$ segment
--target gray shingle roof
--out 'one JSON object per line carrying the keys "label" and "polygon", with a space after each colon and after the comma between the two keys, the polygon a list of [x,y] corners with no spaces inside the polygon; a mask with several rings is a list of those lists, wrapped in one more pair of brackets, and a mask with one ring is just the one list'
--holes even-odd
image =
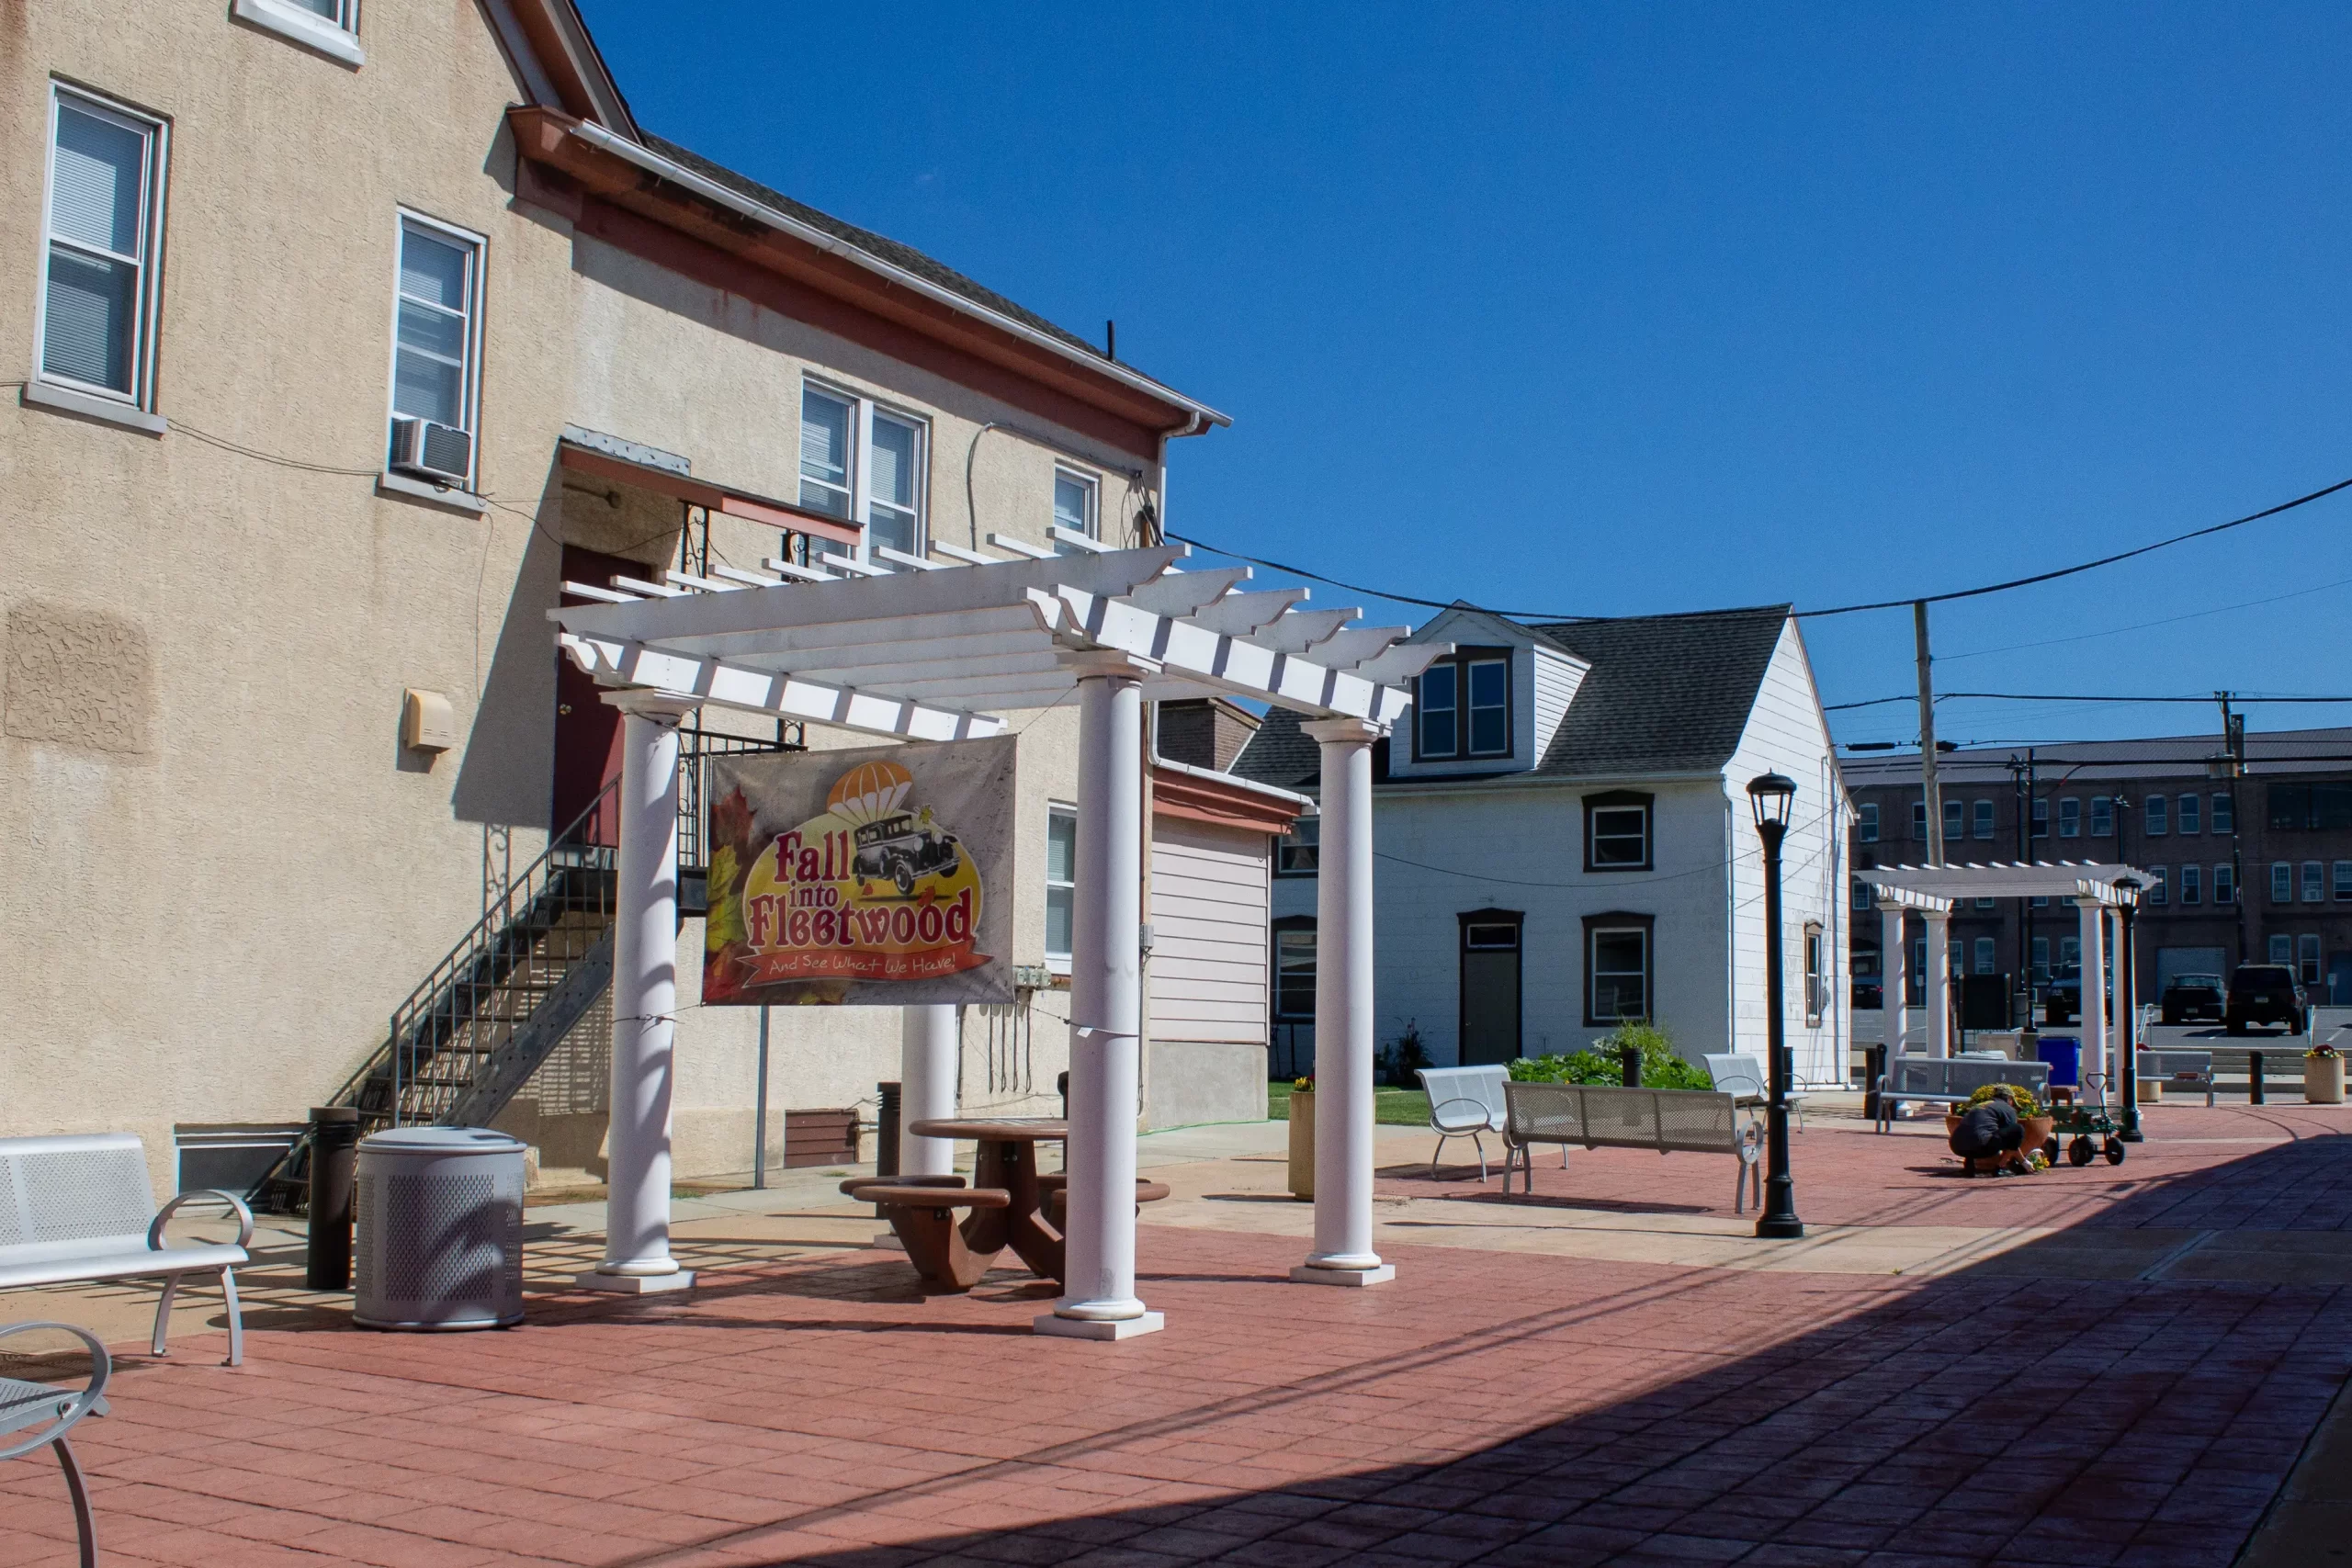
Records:
{"label": "gray shingle roof", "polygon": [[819,229],[884,261],[1078,348],[1101,356],[1101,348],[906,244],[842,220],[656,135],[643,138],[647,147],[719,185]]}
{"label": "gray shingle roof", "polygon": [[[1738,745],[1791,607],[1781,604],[1705,613],[1530,626],[1525,628],[1591,666],[1536,773],[1564,777],[1702,772],[1723,767]],[[1290,789],[1314,784],[1319,775],[1318,748],[1300,731],[1299,715],[1275,708],[1231,768],[1237,774]],[[1375,777],[1386,777],[1385,750],[1375,756]]]}

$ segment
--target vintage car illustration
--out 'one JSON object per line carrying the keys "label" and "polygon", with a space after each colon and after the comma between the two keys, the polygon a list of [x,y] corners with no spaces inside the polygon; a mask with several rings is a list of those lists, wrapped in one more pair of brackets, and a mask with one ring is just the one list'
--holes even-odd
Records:
{"label": "vintage car illustration", "polygon": [[901,897],[911,897],[916,878],[926,874],[952,873],[960,863],[959,842],[954,834],[943,833],[929,821],[927,811],[920,822],[913,814],[900,813],[855,827],[853,871],[859,878],[870,881],[891,880]]}

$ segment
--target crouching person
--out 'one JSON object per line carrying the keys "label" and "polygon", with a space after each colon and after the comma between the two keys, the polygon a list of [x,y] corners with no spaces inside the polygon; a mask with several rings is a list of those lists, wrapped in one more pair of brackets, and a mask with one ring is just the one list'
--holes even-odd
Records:
{"label": "crouching person", "polygon": [[1988,1162],[1998,1175],[2010,1176],[2029,1174],[2030,1168],[2021,1151],[2024,1128],[2008,1087],[1996,1085],[1988,1100],[1964,1111],[1950,1138],[1951,1150],[1963,1160],[1964,1169],[1973,1175],[1978,1161]]}

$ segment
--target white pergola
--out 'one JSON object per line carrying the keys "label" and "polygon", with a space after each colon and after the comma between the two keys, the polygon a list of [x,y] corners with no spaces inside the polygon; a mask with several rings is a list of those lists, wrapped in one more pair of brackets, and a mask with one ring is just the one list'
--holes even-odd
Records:
{"label": "white pergola", "polygon": [[[1918,910],[1927,927],[1925,992],[1928,1055],[1951,1055],[1949,926],[1951,912],[1962,899],[1979,897],[2046,897],[2075,905],[2079,922],[2082,976],[2081,1028],[2085,1070],[2105,1072],[2108,1085],[2119,1085],[2117,1044],[2107,1016],[2105,974],[2109,910],[2136,904],[2140,888],[2152,885],[2152,875],[2127,864],[2059,862],[1888,867],[1856,871],[1856,878],[1874,887],[1882,906],[1882,987],[1890,1056],[1902,1053],[1905,1030],[1903,1000],[1907,991],[1903,922],[1905,911]],[[2117,976],[2120,1007],[2130,1008],[2130,976]]]}
{"label": "white pergola", "polygon": [[[1242,592],[1247,568],[1181,571],[1182,546],[1118,550],[1057,528],[1061,556],[997,535],[998,556],[934,543],[937,560],[876,548],[895,571],[833,554],[815,569],[770,558],[766,574],[727,569],[564,587],[595,603],[551,611],[563,649],[624,714],[606,1257],[582,1284],[624,1291],[672,1289],[692,1281],[669,1253],[670,1117],[674,1027],[676,725],[686,713],[709,705],[911,741],[1002,734],[1001,710],[1050,708],[1076,694],[1080,728],[1065,1292],[1037,1332],[1115,1339],[1161,1325],[1135,1292],[1135,1171],[1141,1028],[1142,702],[1216,694],[1252,697],[1306,714],[1322,756],[1315,1245],[1294,1280],[1362,1285],[1394,1276],[1373,1248],[1373,1011],[1371,749],[1408,705],[1409,680],[1447,647],[1401,644],[1409,628],[1352,626],[1358,610],[1299,610],[1306,588]],[[952,1008],[907,1008],[906,1120],[955,1114]],[[945,1171],[951,1148],[937,1139],[906,1143],[910,1169]]]}

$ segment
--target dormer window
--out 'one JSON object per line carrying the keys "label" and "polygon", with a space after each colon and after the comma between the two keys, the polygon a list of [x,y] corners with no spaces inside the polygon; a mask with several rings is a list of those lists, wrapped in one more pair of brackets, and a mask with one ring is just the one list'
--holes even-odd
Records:
{"label": "dormer window", "polygon": [[1429,667],[1416,681],[1415,760],[1443,761],[1508,756],[1511,753],[1510,716],[1510,659],[1509,649],[1464,649]]}

